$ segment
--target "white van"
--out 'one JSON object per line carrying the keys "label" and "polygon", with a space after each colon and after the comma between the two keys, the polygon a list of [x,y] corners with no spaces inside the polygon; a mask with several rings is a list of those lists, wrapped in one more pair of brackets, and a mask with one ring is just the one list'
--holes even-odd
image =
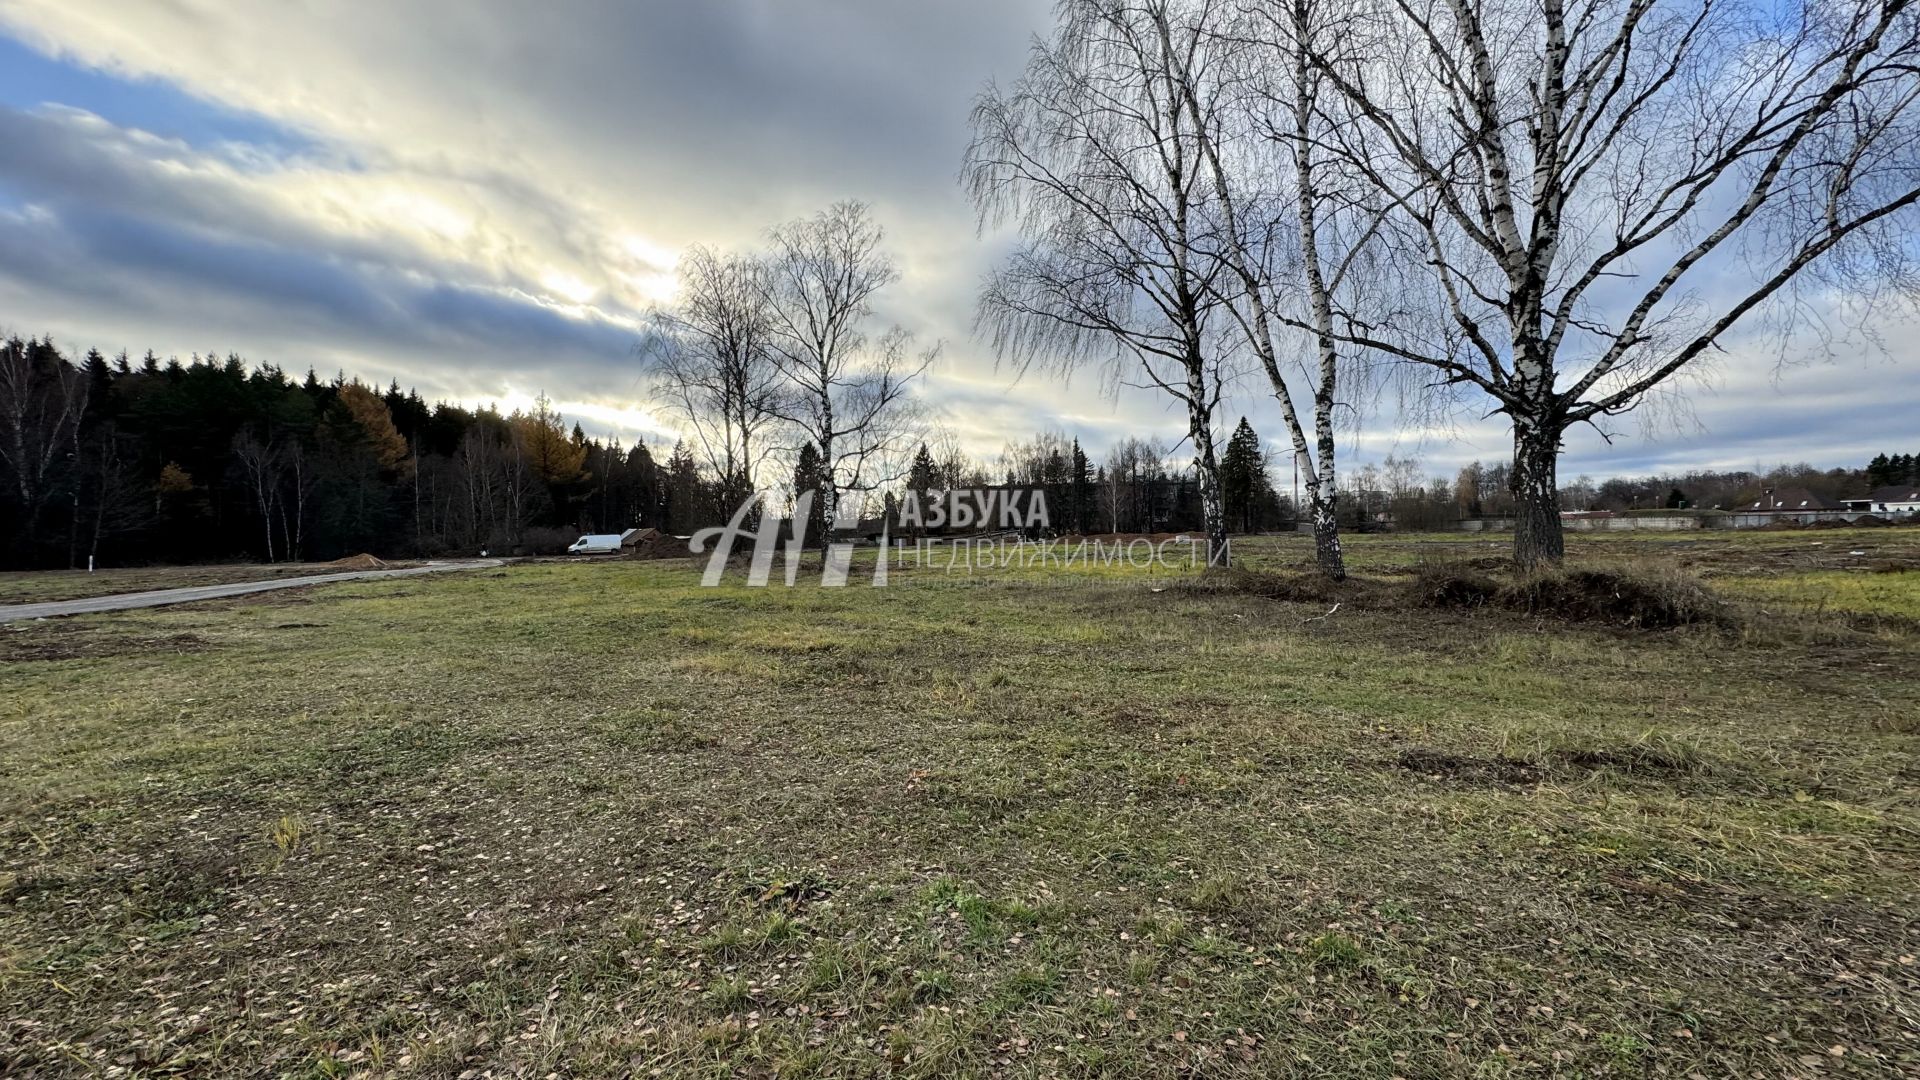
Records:
{"label": "white van", "polygon": [[622,534],[591,534],[580,537],[573,545],[566,549],[568,554],[602,554],[619,553],[621,546]]}

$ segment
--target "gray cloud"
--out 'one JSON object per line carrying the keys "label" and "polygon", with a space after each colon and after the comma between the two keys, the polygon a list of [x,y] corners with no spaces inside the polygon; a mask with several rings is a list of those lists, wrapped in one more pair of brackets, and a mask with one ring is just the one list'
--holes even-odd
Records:
{"label": "gray cloud", "polygon": [[[544,388],[566,403],[599,409],[600,427],[645,427],[635,403],[634,325],[676,250],[691,242],[750,245],[768,225],[850,196],[872,201],[905,272],[880,314],[948,345],[930,390],[979,454],[1043,428],[1065,430],[1098,449],[1126,433],[1179,441],[1185,420],[1148,391],[1103,395],[1096,377],[1011,379],[969,335],[974,287],[1006,238],[975,238],[971,212],[954,182],[970,101],[989,77],[1012,78],[1049,16],[1049,0],[1001,0],[935,5],[859,0],[569,4],[561,14],[535,5],[446,0],[395,5],[123,5],[104,0],[14,0],[0,10],[0,26],[45,52],[124,77],[158,79],[297,131],[296,153],[162,141],[73,110],[0,111],[0,245],[39,256],[0,264],[0,319],[86,347],[235,350],[292,368],[337,366],[470,401]],[[1756,347],[1729,359],[1694,411],[1707,433],[1647,435],[1630,419],[1613,448],[1586,430],[1570,437],[1567,475],[1800,458],[1839,464],[1904,440],[1916,427],[1900,405],[1920,390],[1916,368],[1853,357],[1769,376],[1773,362]],[[1349,460],[1417,452],[1435,472],[1505,452],[1504,425],[1466,410],[1445,430],[1404,430],[1392,408],[1363,418]],[[1252,381],[1226,406],[1223,427],[1245,412],[1270,442],[1284,440],[1276,411]]]}

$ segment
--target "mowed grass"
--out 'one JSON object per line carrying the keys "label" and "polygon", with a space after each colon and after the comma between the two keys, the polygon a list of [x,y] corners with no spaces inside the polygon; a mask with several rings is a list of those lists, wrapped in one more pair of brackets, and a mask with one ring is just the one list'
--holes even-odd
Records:
{"label": "mowed grass", "polygon": [[[1920,631],[1900,618],[1849,622],[1844,595],[1785,617],[1743,600],[1738,624],[1654,633],[1385,604],[1377,587],[1339,608],[1183,587],[1178,575],[896,572],[890,587],[698,588],[698,567],[669,562],[547,565],[340,586],[0,629],[0,942],[0,1073],[163,1075],[1166,1076],[1893,1076],[1920,1071],[1919,866]],[[1354,538],[1354,560],[1381,585],[1432,554],[1405,539]],[[1289,566],[1309,553],[1292,537],[1243,547],[1247,559]],[[1912,605],[1920,579],[1910,570],[1874,577]],[[1634,554],[1675,559],[1687,548],[1634,539]],[[1781,558],[1771,537],[1752,546],[1755,566]]]}

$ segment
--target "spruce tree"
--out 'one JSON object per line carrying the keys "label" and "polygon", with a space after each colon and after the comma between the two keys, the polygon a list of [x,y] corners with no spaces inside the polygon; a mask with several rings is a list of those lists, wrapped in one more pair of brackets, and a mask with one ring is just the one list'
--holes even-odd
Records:
{"label": "spruce tree", "polygon": [[806,522],[795,521],[796,529],[804,525],[806,538],[818,537],[825,543],[825,504],[822,493],[829,480],[829,474],[819,449],[811,442],[803,443],[797,459],[793,480],[796,511],[801,494],[811,491],[815,493]]}
{"label": "spruce tree", "polygon": [[1220,471],[1224,508],[1227,521],[1242,533],[1254,531],[1255,516],[1265,486],[1264,469],[1258,436],[1243,416],[1229,441],[1220,463]]}
{"label": "spruce tree", "polygon": [[1076,437],[1072,444],[1071,473],[1068,486],[1070,507],[1070,517],[1062,526],[1080,534],[1092,533],[1097,514],[1095,481],[1090,463]]}
{"label": "spruce tree", "polygon": [[1875,456],[1869,463],[1866,470],[1867,483],[1870,489],[1879,487],[1893,482],[1893,462],[1886,453],[1882,453]]}
{"label": "spruce tree", "polygon": [[[908,472],[906,487],[913,494],[918,506],[918,510],[923,520],[928,508],[930,495],[941,486],[940,470],[934,460],[927,445],[923,442],[916,453]],[[916,528],[916,533],[924,532],[924,525]]]}

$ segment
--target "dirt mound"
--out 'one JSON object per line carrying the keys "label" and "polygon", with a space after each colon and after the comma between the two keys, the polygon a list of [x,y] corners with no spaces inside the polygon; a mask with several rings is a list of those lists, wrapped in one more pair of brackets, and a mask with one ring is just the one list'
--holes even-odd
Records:
{"label": "dirt mound", "polygon": [[1413,584],[1416,601],[1426,606],[1442,608],[1474,608],[1490,606],[1578,622],[1595,622],[1645,629],[1657,629],[1725,620],[1726,606],[1693,578],[1673,573],[1642,574],[1612,570],[1590,569],[1541,572],[1503,583],[1463,567],[1444,564],[1422,567]]}
{"label": "dirt mound", "polygon": [[1415,600],[1425,606],[1439,608],[1477,608],[1497,603],[1501,599],[1502,585],[1467,566],[1434,565],[1419,567],[1412,584]]}
{"label": "dirt mound", "polygon": [[1866,514],[1853,519],[1850,524],[1854,527],[1867,528],[1889,527],[1894,524],[1887,519],[1871,514]]}
{"label": "dirt mound", "polygon": [[390,564],[368,553],[361,553],[324,564],[325,568],[339,570],[377,570],[390,568]]}
{"label": "dirt mound", "polygon": [[1562,573],[1538,575],[1520,581],[1512,588],[1518,605],[1530,613],[1554,615],[1578,621],[1598,621],[1644,628],[1661,628],[1715,621],[1724,606],[1696,581],[1680,576],[1647,577],[1602,570],[1580,570]]}

